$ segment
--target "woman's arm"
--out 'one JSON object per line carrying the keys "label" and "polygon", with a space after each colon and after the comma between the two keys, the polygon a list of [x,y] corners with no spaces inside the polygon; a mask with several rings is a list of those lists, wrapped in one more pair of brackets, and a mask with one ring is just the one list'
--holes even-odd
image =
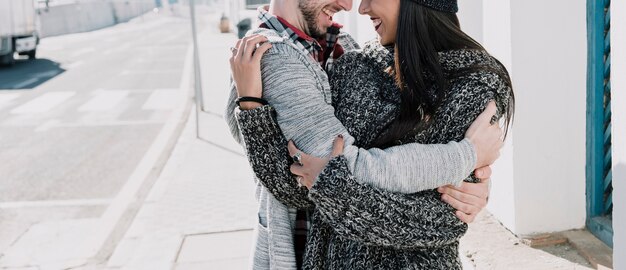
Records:
{"label": "woman's arm", "polygon": [[345,157],[339,156],[331,160],[309,193],[310,198],[314,201],[320,217],[341,236],[369,245],[384,246],[407,249],[414,248],[435,247],[448,244],[458,240],[465,232],[467,225],[457,218],[454,214],[454,209],[449,205],[441,201],[439,193],[431,190],[410,194],[392,193],[358,183],[350,173]]}
{"label": "woman's arm", "polygon": [[237,113],[237,119],[249,162],[255,174],[259,180],[274,196],[278,200],[289,207],[302,209],[311,207],[313,205],[307,196],[308,192],[306,188],[299,186],[296,181],[294,175],[290,174],[289,167],[291,164],[290,158],[286,147],[287,142],[275,121],[274,112],[270,106],[262,106],[252,110],[242,110]]}

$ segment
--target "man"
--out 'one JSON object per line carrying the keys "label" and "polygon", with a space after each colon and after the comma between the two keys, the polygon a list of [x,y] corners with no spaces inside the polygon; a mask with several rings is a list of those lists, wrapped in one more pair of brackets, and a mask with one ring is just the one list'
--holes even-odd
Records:
{"label": "man", "polygon": [[[378,149],[364,150],[353,146],[354,140],[339,121],[334,116],[326,71],[332,70],[332,62],[344,52],[359,47],[348,35],[339,32],[340,26],[332,22],[332,16],[341,10],[349,11],[352,6],[352,0],[272,0],[268,10],[260,9],[261,27],[253,33],[259,33],[264,36],[249,36],[240,41],[231,58],[231,63],[247,61],[253,65],[255,58],[263,56],[262,65],[263,93],[251,91],[240,93],[254,87],[239,84],[239,122],[264,121],[261,125],[274,125],[274,121],[268,121],[275,110],[277,121],[285,137],[294,140],[300,149],[315,156],[327,156],[330,152],[334,135],[343,134],[347,145],[344,153],[356,178],[367,184],[384,190],[408,193],[417,192],[407,179],[421,179],[435,183],[447,183],[445,179],[464,179],[474,168],[492,164],[495,151],[493,141],[475,135],[482,132],[469,131],[469,140],[442,145],[428,146],[412,144],[382,150]],[[307,197],[307,190],[300,188],[293,176],[289,181],[289,163],[284,137],[277,135],[258,134],[243,125],[240,131],[234,113],[237,90],[233,85],[226,114],[233,136],[240,142],[245,141],[249,159],[257,178],[257,198],[260,203],[255,255],[253,261],[255,269],[296,269],[301,263],[301,256],[306,240],[308,213],[313,204]],[[486,203],[487,186],[486,181],[480,184],[462,183],[460,187],[444,187],[441,191],[447,194],[447,202],[462,212],[458,217],[469,223]],[[261,146],[269,144],[285,144],[285,151],[268,154]],[[478,172],[480,178],[488,179],[490,172],[488,168]],[[271,41],[260,46],[253,57],[250,52],[256,48],[255,44],[267,40]],[[439,164],[451,164],[446,170],[431,170]],[[275,162],[274,168],[268,170],[267,163]],[[262,106],[266,101],[273,106]],[[397,163],[399,156],[405,162]],[[269,49],[268,55],[262,54]],[[470,196],[474,199],[466,200]]]}

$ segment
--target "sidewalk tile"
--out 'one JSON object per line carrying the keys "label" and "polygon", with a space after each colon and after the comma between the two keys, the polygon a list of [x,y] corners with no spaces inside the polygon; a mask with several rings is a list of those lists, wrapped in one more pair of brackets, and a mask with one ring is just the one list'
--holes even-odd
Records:
{"label": "sidewalk tile", "polygon": [[177,260],[177,264],[184,263],[204,262],[211,261],[217,261],[234,259],[247,261],[251,251],[253,240],[253,230],[246,230],[244,231],[191,235],[187,236],[184,241]]}

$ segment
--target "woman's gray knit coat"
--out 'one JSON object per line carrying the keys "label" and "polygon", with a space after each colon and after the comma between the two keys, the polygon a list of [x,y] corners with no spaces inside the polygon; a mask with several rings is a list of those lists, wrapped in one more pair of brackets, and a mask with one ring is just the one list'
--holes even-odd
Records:
{"label": "woman's gray knit coat", "polygon": [[[308,194],[308,199],[315,204],[305,257],[304,269],[461,269],[458,251],[458,241],[468,227],[454,216],[454,209],[440,200],[440,194],[433,190],[410,194],[390,193],[362,184],[355,180],[343,155],[330,161]],[[336,109],[335,115],[355,138],[355,144],[361,147],[371,147],[375,139],[383,133],[399,112],[400,100],[399,91],[392,78],[384,70],[393,64],[393,54],[376,42],[367,45],[362,52],[350,52],[343,56],[335,63],[331,80],[333,105]],[[442,105],[427,126],[414,137],[403,141],[431,144],[462,140],[468,127],[483,110],[490,100],[496,100],[498,112],[506,112],[511,98],[511,90],[498,75],[486,69],[449,78],[450,88],[444,93]],[[289,168],[276,165],[289,157],[275,153],[286,153],[286,142],[272,115],[272,106],[264,106],[257,109],[239,112],[239,124],[250,159],[260,161],[252,167],[256,174],[290,175],[276,170]],[[486,52],[471,50],[459,50],[440,53],[440,62],[447,75],[474,66],[482,66],[494,70],[501,70],[501,66]],[[292,177],[276,180],[276,186],[280,186],[280,182],[294,181]],[[292,196],[303,196],[301,191]]]}
{"label": "woman's gray knit coat", "polygon": [[[274,46],[263,55],[261,62],[261,71],[263,82],[263,96],[272,105],[249,113],[265,113],[267,117],[258,117],[260,125],[279,125],[282,133],[267,133],[246,131],[250,145],[261,146],[247,149],[249,161],[255,173],[256,197],[259,204],[259,223],[255,232],[254,269],[296,269],[294,246],[294,227],[298,209],[310,207],[314,204],[308,199],[307,191],[299,187],[289,171],[290,162],[286,148],[275,147],[286,144],[285,137],[293,139],[301,150],[316,156],[325,156],[331,153],[333,139],[339,134],[344,135],[345,143],[343,155],[355,179],[370,188],[379,188],[388,192],[414,193],[449,184],[459,184],[475,169],[476,155],[469,140],[465,139],[460,142],[452,141],[445,144],[425,144],[411,143],[385,148],[360,148],[354,145],[355,139],[335,115],[335,110],[332,105],[332,93],[327,71],[311,56],[309,51],[298,46],[287,32],[280,32],[270,29],[259,28],[248,34],[263,34]],[[240,143],[244,142],[236,115],[237,90],[233,83],[225,114],[232,135]],[[347,51],[356,50],[358,45],[347,33],[339,33],[338,44]],[[256,139],[267,143],[262,145],[254,144]],[[276,168],[270,168],[267,164],[273,164]],[[386,203],[385,208],[394,207]]]}

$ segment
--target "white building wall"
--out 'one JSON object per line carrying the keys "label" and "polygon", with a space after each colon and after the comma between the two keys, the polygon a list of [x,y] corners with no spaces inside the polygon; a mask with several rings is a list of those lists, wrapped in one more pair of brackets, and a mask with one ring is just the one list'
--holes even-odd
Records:
{"label": "white building wall", "polygon": [[[514,154],[513,149],[517,120],[514,121],[513,129],[509,131],[501,156],[492,167],[493,171],[492,180],[492,189],[490,194],[489,209],[506,227],[515,232],[516,228],[516,223],[515,182],[514,173],[516,169],[513,162]],[[482,15],[482,43],[485,48],[505,65],[512,77],[513,75],[514,67],[512,67],[511,24],[510,0],[484,0],[482,3],[482,11],[476,14]],[[515,93],[519,92],[513,76],[514,87]],[[459,14],[465,14],[463,9]]]}
{"label": "white building wall", "polygon": [[511,52],[512,48],[511,37],[511,0],[484,0],[482,5],[483,25],[482,39],[483,44],[489,52],[501,61],[507,68],[511,74],[513,72],[511,63],[512,61],[512,56]]}
{"label": "white building wall", "polygon": [[613,257],[614,261],[614,269],[626,269],[626,90],[626,51],[626,2],[622,1],[612,1],[611,4],[611,54],[612,65],[611,69],[612,99],[612,111],[613,177],[613,207],[614,253]]}
{"label": "white building wall", "polygon": [[459,8],[459,13],[457,14],[459,18],[462,30],[473,38],[477,41],[482,44],[483,42],[483,0],[464,0],[458,2]]}
{"label": "white building wall", "polygon": [[[512,73],[511,34],[511,16],[509,0],[468,0],[459,2],[459,19],[463,30],[480,43],[506,66],[510,73]],[[515,232],[516,224],[515,183],[514,173],[513,152],[514,130],[510,130],[500,157],[492,167],[493,171],[489,210],[496,215],[501,222],[508,228]]]}
{"label": "white building wall", "polygon": [[[550,231],[557,231],[584,227],[586,215],[585,179],[586,153],[586,82],[587,61],[586,0],[516,0],[511,2],[512,20],[513,74],[518,97],[515,148],[515,185],[517,217],[517,231],[521,234]],[[568,12],[554,12],[566,7]]]}
{"label": "white building wall", "polygon": [[[485,47],[488,51],[502,62],[513,76],[511,36],[511,23],[510,0],[468,0],[459,2],[459,10],[458,14],[462,29]],[[512,231],[516,231],[516,221],[515,184],[513,154],[514,130],[510,130],[500,157],[493,166],[492,187],[488,209],[497,216],[504,225]]]}
{"label": "white building wall", "polygon": [[[586,2],[582,0],[556,0],[552,1],[530,0],[483,0],[483,39],[485,47],[506,65],[512,76],[516,98],[516,111],[512,134],[500,160],[494,165],[493,186],[489,209],[495,215],[513,232],[520,235],[564,230],[585,227],[585,148],[586,72]],[[566,6],[568,12],[554,12]]]}

